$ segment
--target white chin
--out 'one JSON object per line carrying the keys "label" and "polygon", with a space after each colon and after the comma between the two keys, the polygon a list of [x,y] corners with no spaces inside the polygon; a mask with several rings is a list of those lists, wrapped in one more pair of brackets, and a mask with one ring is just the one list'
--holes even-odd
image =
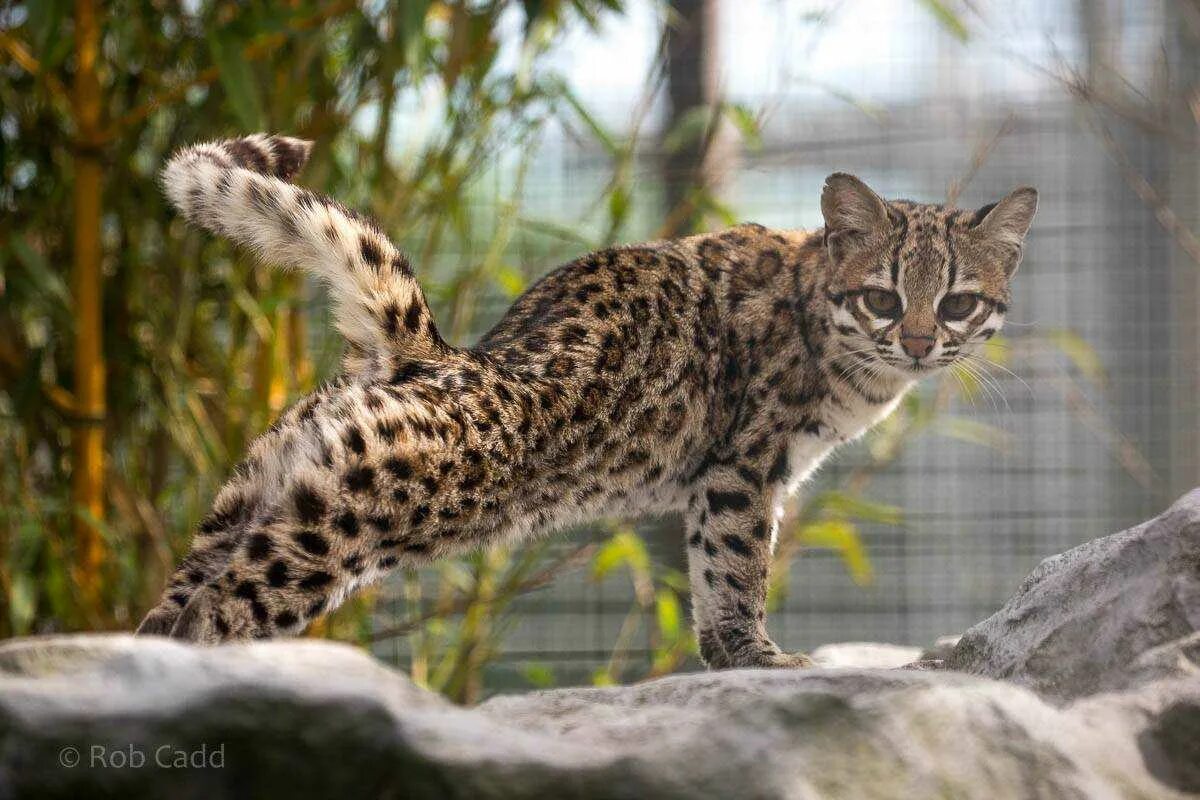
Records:
{"label": "white chin", "polygon": [[911,361],[897,366],[899,370],[910,376],[917,377],[923,377],[932,373],[938,369],[938,365],[921,363],[913,363]]}

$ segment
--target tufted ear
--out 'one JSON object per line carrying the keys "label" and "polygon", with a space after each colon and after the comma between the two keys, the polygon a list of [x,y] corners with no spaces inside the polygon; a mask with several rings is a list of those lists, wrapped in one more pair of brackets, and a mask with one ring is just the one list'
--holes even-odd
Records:
{"label": "tufted ear", "polygon": [[997,203],[984,206],[977,211],[973,228],[974,234],[988,244],[1008,253],[1010,258],[1006,273],[1011,277],[1019,265],[1025,237],[1029,230],[1038,206],[1038,193],[1033,187],[1023,186],[1014,190]]}
{"label": "tufted ear", "polygon": [[885,234],[891,228],[886,203],[864,183],[855,176],[845,173],[834,173],[827,178],[821,195],[821,207],[825,222],[826,244],[832,259],[837,262],[843,259],[847,253],[877,235]]}

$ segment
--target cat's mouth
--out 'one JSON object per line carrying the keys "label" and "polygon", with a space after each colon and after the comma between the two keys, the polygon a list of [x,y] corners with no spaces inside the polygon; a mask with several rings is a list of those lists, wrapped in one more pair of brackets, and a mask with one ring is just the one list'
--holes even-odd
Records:
{"label": "cat's mouth", "polygon": [[925,361],[909,358],[898,358],[894,356],[879,358],[882,362],[898,373],[908,376],[925,376],[945,366],[933,361]]}

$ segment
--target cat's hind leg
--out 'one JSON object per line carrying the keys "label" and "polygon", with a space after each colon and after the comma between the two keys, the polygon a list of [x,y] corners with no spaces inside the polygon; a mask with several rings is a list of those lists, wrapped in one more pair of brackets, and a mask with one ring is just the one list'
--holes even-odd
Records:
{"label": "cat's hind leg", "polygon": [[256,493],[248,482],[235,480],[222,489],[215,502],[213,510],[202,520],[196,531],[191,551],[182,560],[172,575],[159,601],[145,616],[136,630],[137,635],[168,635],[185,607],[199,588],[224,570],[244,532],[250,518],[255,512]]}

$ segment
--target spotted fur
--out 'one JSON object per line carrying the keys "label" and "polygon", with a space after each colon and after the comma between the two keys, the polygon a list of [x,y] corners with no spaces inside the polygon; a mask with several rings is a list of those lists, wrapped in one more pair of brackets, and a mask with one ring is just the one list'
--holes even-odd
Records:
{"label": "spotted fur", "polygon": [[[139,630],[209,643],[296,632],[358,588],[398,566],[416,566],[496,542],[517,542],[602,515],[680,512],[684,518],[695,624],[702,657],[711,666],[805,666],[805,656],[783,653],[766,634],[764,611],[770,563],[783,499],[837,446],[859,435],[888,414],[917,377],[954,361],[999,329],[1009,300],[1008,286],[1037,203],[1033,189],[1020,189],[982,213],[882,199],[851,175],[831,175],[821,200],[827,226],[819,231],[777,231],[750,224],[706,235],[605,250],[564,265],[537,282],[474,348],[444,344],[407,263],[373,222],[287,182],[309,150],[298,140],[262,136],[188,148],[173,159],[163,175],[167,193],[189,220],[243,244],[274,264],[304,269],[328,282],[350,355],[342,375],[295,403],[255,442],[197,529],[193,546]],[[951,294],[975,297],[965,318],[946,321],[937,311]],[[899,299],[895,313],[880,316],[863,301],[869,292],[893,292]],[[933,337],[929,355],[916,359],[905,349],[913,338]]]}

